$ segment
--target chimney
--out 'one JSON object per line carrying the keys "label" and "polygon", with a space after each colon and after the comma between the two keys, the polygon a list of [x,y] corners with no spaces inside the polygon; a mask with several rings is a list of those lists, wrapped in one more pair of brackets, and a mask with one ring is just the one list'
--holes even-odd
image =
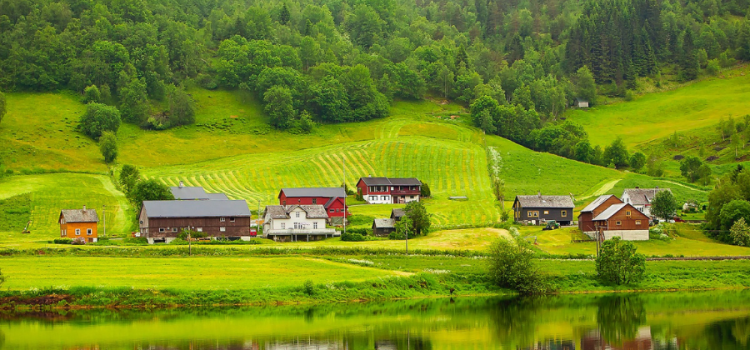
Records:
{"label": "chimney", "polygon": [[83,205],[83,210],[85,213],[86,209],[86,205]]}
{"label": "chimney", "polygon": [[639,189],[639,186],[636,186],[635,189]]}
{"label": "chimney", "polygon": [[372,177],[372,175],[370,174],[368,174],[368,177]]}
{"label": "chimney", "polygon": [[184,186],[184,185],[183,181],[180,181],[179,184],[179,188],[183,188]]}
{"label": "chimney", "polygon": [[540,199],[541,197],[541,191],[538,191],[538,195]]}

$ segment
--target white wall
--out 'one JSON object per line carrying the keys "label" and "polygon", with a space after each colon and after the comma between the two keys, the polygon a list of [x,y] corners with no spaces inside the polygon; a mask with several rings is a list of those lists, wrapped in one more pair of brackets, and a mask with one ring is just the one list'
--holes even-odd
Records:
{"label": "white wall", "polygon": [[[605,240],[613,239],[611,238],[615,237],[619,237],[625,241],[645,241],[649,240],[649,230],[609,230],[604,232]],[[593,239],[596,239],[596,230],[591,232],[586,232],[587,235]]]}
{"label": "white wall", "polygon": [[[366,195],[368,196],[364,196],[364,198],[368,203],[373,204],[392,204],[393,202],[391,195]],[[376,197],[373,200],[372,197]]]}

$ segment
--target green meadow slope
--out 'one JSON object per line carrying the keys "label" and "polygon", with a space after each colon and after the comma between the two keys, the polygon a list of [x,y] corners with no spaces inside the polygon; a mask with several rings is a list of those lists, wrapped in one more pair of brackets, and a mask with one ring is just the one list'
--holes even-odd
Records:
{"label": "green meadow slope", "polygon": [[668,91],[643,95],[630,102],[622,102],[596,107],[589,110],[571,110],[566,113],[566,118],[582,125],[588,133],[592,144],[604,146],[610,143],[616,136],[621,136],[628,147],[640,146],[651,141],[667,137],[676,132],[682,132],[714,125],[723,117],[735,116],[735,118],[750,114],[750,106],[746,103],[750,98],[750,68],[741,67],[737,69],[723,71],[718,77],[710,78]]}
{"label": "green meadow slope", "polygon": [[[196,124],[163,131],[151,131],[124,124],[118,133],[120,153],[118,163],[138,165],[144,177],[156,179],[170,185],[184,184],[204,187],[208,192],[225,192],[230,198],[246,200],[252,209],[274,203],[281,187],[340,186],[346,169],[346,183],[351,189],[362,176],[416,177],[430,185],[433,197],[425,201],[438,229],[485,226],[498,222],[502,208],[494,199],[488,170],[494,167],[505,184],[505,196],[508,201],[518,194],[536,193],[574,195],[579,206],[598,194],[610,193],[620,194],[625,186],[672,186],[680,200],[693,198],[704,199],[707,192],[670,180],[659,180],[640,175],[585,164],[549,154],[535,152],[500,137],[487,135],[471,125],[466,109],[454,104],[439,104],[431,101],[394,103],[390,117],[361,123],[317,126],[310,135],[298,135],[269,129],[257,103],[241,92],[192,90],[198,108]],[[75,130],[78,118],[84,107],[74,96],[62,94],[8,94],[9,114],[0,126],[0,141],[7,145],[1,152],[6,166],[24,175],[45,171],[54,173],[13,176],[0,182],[0,209],[17,224],[0,228],[0,243],[17,244],[49,241],[57,236],[57,216],[60,209],[86,206],[99,209],[107,204],[107,233],[121,236],[135,229],[127,201],[114,185],[95,143]],[[386,217],[396,205],[354,205],[351,212],[368,217]],[[20,234],[19,225],[32,220],[31,234]],[[468,201],[450,201],[449,196],[467,196]]]}

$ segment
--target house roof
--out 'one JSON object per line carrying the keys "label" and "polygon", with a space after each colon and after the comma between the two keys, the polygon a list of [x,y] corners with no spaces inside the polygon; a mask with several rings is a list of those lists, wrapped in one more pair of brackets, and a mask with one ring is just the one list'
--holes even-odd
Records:
{"label": "house roof", "polygon": [[212,200],[229,200],[229,199],[226,194],[222,193],[207,193],[205,194],[207,198],[207,199]]}
{"label": "house roof", "polygon": [[314,188],[283,188],[279,194],[279,197],[283,191],[287,198],[307,197],[346,197],[346,193],[342,187],[318,187]]}
{"label": "house roof", "polygon": [[374,219],[373,224],[373,228],[394,228],[395,226],[395,220],[388,218],[386,219]]}
{"label": "house roof", "polygon": [[398,178],[376,177],[363,177],[359,180],[364,182],[368,186],[394,185],[405,186],[421,186],[422,184],[418,179],[414,178]]}
{"label": "house roof", "polygon": [[[622,203],[620,204],[616,204],[611,206],[594,218],[593,221],[607,220],[624,208],[625,207],[630,205],[626,203]],[[634,208],[633,207],[634,211],[638,211]]]}
{"label": "house roof", "polygon": [[574,208],[574,204],[572,198],[569,196],[561,196],[539,195],[520,195],[516,196],[516,200],[520,202],[521,206],[527,208]]}
{"label": "house roof", "polygon": [[323,205],[270,205],[265,208],[266,216],[270,215],[271,219],[289,219],[291,212],[298,208],[306,212],[308,218],[312,219],[329,218]]}
{"label": "house roof", "polygon": [[205,190],[201,187],[184,187],[174,186],[169,188],[170,189],[175,199],[182,200],[207,199]]}
{"label": "house roof", "polygon": [[644,188],[636,188],[634,189],[625,189],[623,193],[623,197],[628,197],[631,204],[636,205],[649,205],[654,198],[657,193],[663,191],[672,191],[668,188],[652,188],[648,189]]}
{"label": "house roof", "polygon": [[613,195],[602,195],[597,198],[592,202],[586,206],[582,211],[581,209],[581,213],[590,212],[591,212],[596,209],[608,200],[613,197],[618,198]]}
{"label": "house roof", "polygon": [[93,222],[95,223],[99,221],[97,213],[95,209],[85,209],[87,210],[79,209],[75,209],[71,210],[61,210],[61,215],[65,220],[66,222],[70,223]]}
{"label": "house roof", "polygon": [[406,215],[405,210],[403,209],[392,209],[391,218],[400,218]]}
{"label": "house roof", "polygon": [[152,218],[180,218],[203,217],[228,217],[232,216],[236,217],[245,216],[250,217],[251,215],[246,202],[243,200],[197,200],[195,201],[144,201],[143,204],[147,217]]}

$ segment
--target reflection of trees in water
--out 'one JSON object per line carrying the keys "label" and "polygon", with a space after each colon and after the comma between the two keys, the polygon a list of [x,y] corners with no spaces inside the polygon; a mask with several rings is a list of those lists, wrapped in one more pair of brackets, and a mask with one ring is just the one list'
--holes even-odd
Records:
{"label": "reflection of trees in water", "polygon": [[705,336],[707,341],[708,347],[712,349],[745,350],[750,349],[750,317],[727,320],[715,322],[708,325],[705,330]]}
{"label": "reflection of trees in water", "polygon": [[542,298],[519,297],[517,298],[499,300],[496,305],[490,306],[490,318],[494,324],[495,334],[497,338],[501,343],[524,345],[533,344],[535,340],[535,330],[537,323],[537,318],[542,316],[537,314],[538,309],[543,300]]}
{"label": "reflection of trees in water", "polygon": [[601,338],[609,343],[620,344],[624,341],[635,339],[638,333],[638,327],[646,323],[646,313],[643,300],[638,295],[615,295],[602,297],[598,302],[597,322]]}

